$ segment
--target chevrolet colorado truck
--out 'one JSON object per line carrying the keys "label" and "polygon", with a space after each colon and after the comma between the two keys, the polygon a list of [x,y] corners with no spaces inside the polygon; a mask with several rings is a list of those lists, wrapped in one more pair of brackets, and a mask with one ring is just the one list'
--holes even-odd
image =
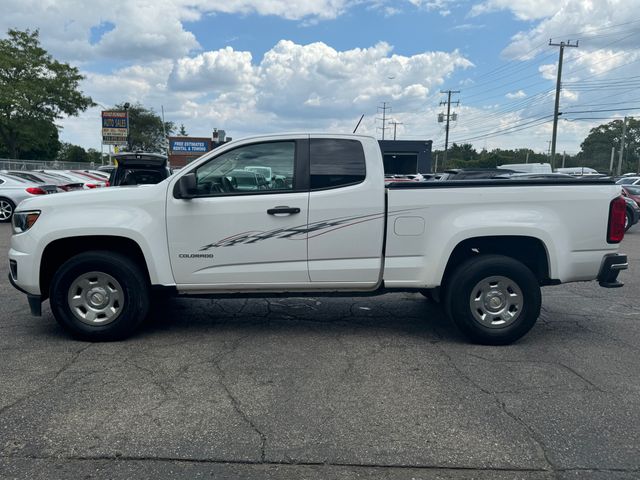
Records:
{"label": "chevrolet colorado truck", "polygon": [[[618,273],[627,267],[627,257],[617,252],[625,227],[625,206],[620,187],[605,179],[495,180],[385,183],[381,150],[375,138],[355,135],[294,134],[257,137],[235,141],[213,150],[158,184],[74,192],[23,201],[15,212],[9,259],[11,284],[26,294],[33,314],[40,315],[42,302],[48,298],[55,319],[72,335],[93,341],[121,339],[131,335],[145,317],[157,293],[186,296],[375,295],[396,291],[421,293],[441,302],[451,319],[471,341],[488,344],[506,344],[519,339],[534,326],[541,308],[541,286],[572,282],[598,280],[602,287],[619,287]],[[273,172],[261,188],[249,189],[240,180],[260,166]]]}

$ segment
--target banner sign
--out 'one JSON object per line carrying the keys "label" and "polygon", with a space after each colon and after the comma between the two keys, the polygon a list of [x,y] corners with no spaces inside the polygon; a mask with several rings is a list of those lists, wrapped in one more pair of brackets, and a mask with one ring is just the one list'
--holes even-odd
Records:
{"label": "banner sign", "polygon": [[128,115],[128,111],[102,111],[102,144],[121,145],[126,145],[128,137],[129,130]]}
{"label": "banner sign", "polygon": [[170,151],[173,153],[183,152],[184,153],[188,153],[192,152],[197,153],[206,153],[208,150],[208,141],[182,140],[170,140]]}

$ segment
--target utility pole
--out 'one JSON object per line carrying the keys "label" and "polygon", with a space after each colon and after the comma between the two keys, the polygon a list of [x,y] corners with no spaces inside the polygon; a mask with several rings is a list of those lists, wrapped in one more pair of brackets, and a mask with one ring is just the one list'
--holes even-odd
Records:
{"label": "utility pole", "polygon": [[529,162],[529,158],[530,152],[528,151],[527,150],[526,159],[525,163],[528,164]]}
{"label": "utility pole", "polygon": [[547,154],[550,158],[551,152],[551,145],[552,141],[550,140],[546,142],[548,143],[548,149]]}
{"label": "utility pole", "polygon": [[565,168],[565,163],[566,151],[563,151],[562,162],[562,168]]}
{"label": "utility pole", "polygon": [[577,41],[573,45],[569,39],[566,43],[562,41],[559,43],[552,43],[551,39],[548,45],[559,47],[559,58],[557,72],[556,94],[555,99],[554,115],[552,136],[551,153],[551,162],[552,170],[555,166],[556,141],[557,139],[557,128],[559,113],[559,107],[561,87],[561,82],[563,61],[564,49],[566,47],[578,47],[579,42]]}
{"label": "utility pole", "polygon": [[615,150],[615,146],[612,146],[611,151],[610,163],[609,174],[613,176],[614,166]]}
{"label": "utility pole", "polygon": [[394,120],[389,122],[389,123],[393,125],[393,139],[395,142],[396,138],[396,135],[397,125],[403,125],[403,122],[398,122]]}
{"label": "utility pole", "polygon": [[[450,125],[450,120],[453,119],[454,121],[457,119],[457,115],[454,112],[452,119],[451,109],[451,95],[454,94],[460,93],[460,91],[456,91],[448,90],[445,91],[441,90],[440,93],[447,94],[447,102],[441,101],[440,106],[447,104],[446,123],[445,146],[443,156],[442,165],[443,169],[447,161],[448,146]],[[444,114],[440,114],[438,117],[438,121],[441,122],[443,121]],[[459,100],[454,103],[457,107],[459,104]]]}
{"label": "utility pole", "polygon": [[623,121],[621,143],[619,153],[619,160],[618,164],[617,175],[621,175],[622,173],[622,166],[624,154],[625,141],[626,137],[626,130],[627,118],[629,118],[625,116]]}
{"label": "utility pole", "polygon": [[382,140],[386,139],[385,138],[385,130],[390,127],[386,127],[386,114],[387,110],[391,111],[391,107],[387,107],[387,102],[383,102],[381,108],[379,105],[378,110],[378,112],[382,111],[382,118],[377,120],[382,120]]}

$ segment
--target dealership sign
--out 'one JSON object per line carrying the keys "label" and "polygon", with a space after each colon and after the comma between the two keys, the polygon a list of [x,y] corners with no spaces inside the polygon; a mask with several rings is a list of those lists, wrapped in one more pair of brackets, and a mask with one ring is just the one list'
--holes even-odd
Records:
{"label": "dealership sign", "polygon": [[170,151],[174,153],[205,153],[209,150],[207,141],[191,140],[170,140]]}
{"label": "dealership sign", "polygon": [[102,111],[102,143],[110,145],[126,145],[128,142],[129,124],[127,111]]}

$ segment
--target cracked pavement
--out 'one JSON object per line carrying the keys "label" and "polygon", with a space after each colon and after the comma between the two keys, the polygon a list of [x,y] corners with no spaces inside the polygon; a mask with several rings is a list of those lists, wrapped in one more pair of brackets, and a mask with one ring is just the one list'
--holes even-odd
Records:
{"label": "cracked pavement", "polygon": [[[8,285],[6,259],[0,268],[0,478],[38,479],[95,478],[282,478],[301,479],[389,478],[398,479],[640,479],[640,279],[640,227],[633,227],[620,249],[629,255],[631,269],[623,273],[624,289],[604,290],[594,282],[543,288],[543,312],[534,330],[517,344],[502,348],[467,344],[435,304],[416,294],[393,294],[374,298],[204,299],[167,299],[158,304],[138,335],[124,342],[93,344],[71,340],[59,329],[45,302],[42,318],[31,317],[25,297]],[[0,223],[0,253],[8,249],[10,226]]]}

